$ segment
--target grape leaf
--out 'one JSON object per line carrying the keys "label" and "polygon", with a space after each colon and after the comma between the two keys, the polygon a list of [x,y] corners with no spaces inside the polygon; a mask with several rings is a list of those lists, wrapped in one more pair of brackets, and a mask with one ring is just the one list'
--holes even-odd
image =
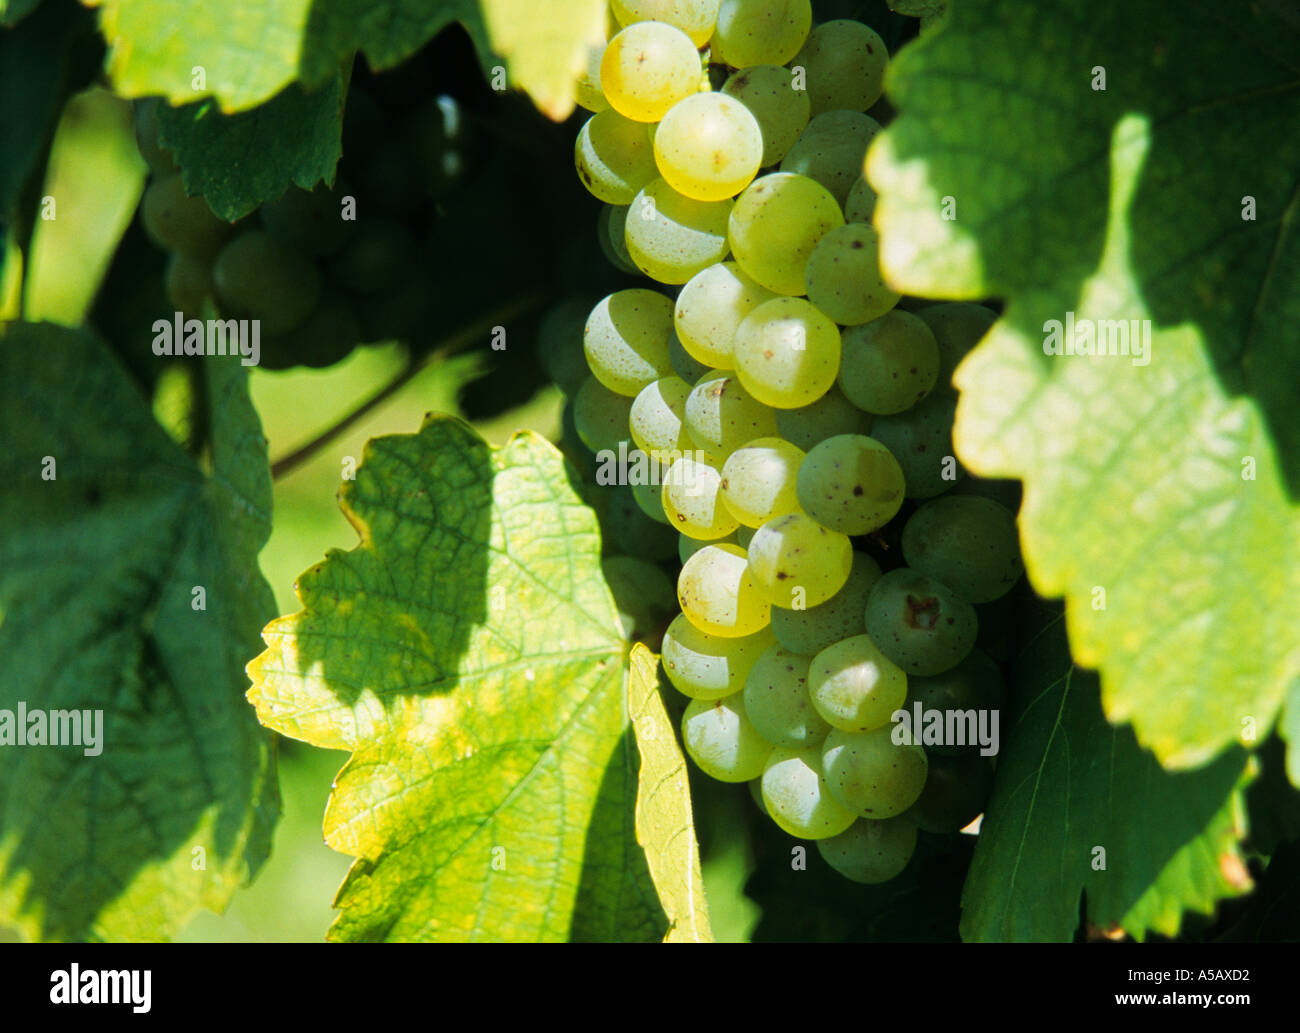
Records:
{"label": "grape leaf", "polygon": [[271,490],[264,438],[247,393],[247,371],[234,359],[213,359],[204,364],[212,443],[211,475],[206,475],[164,433],[122,369],[97,339],[84,332],[33,324],[10,324],[0,338],[0,478],[7,484],[0,505],[0,709],[102,711],[101,753],[91,756],[72,746],[0,748],[0,922],[19,926],[30,939],[156,940],[172,935],[200,905],[219,910],[266,857],[279,806],[271,744],[246,703],[244,665],[256,651],[258,629],[274,611],[273,597],[255,562],[269,533]]}
{"label": "grape leaf", "polygon": [[[1198,766],[1233,745],[1262,742],[1288,695],[1291,777],[1300,785],[1300,646],[1291,603],[1300,592],[1300,517],[1294,504],[1300,480],[1300,380],[1294,376],[1294,327],[1300,318],[1300,253],[1294,168],[1300,149],[1299,23],[1273,4],[1237,9],[1206,0],[1172,6],[1155,0],[1099,8],[1082,0],[1008,13],[995,0],[965,0],[936,32],[905,49],[890,72],[891,99],[902,115],[872,146],[867,173],[881,196],[876,215],[886,273],[900,290],[952,298],[1008,297],[1007,312],[955,374],[961,397],[954,440],[961,461],[979,474],[1025,480],[1021,527],[1027,570],[1040,594],[1065,595],[1071,647],[1078,663],[1100,669],[1104,710],[1112,721],[1131,721],[1139,740],[1171,768]],[[1050,319],[1133,333],[1126,356],[1116,335],[1103,355],[1048,354]],[[1133,353],[1149,326],[1149,349]]]}
{"label": "grape leaf", "polygon": [[1117,925],[1139,940],[1152,931],[1175,936],[1185,909],[1210,914],[1218,900],[1245,892],[1251,886],[1237,844],[1244,833],[1244,788],[1254,775],[1254,760],[1235,746],[1208,766],[1188,773],[1168,773],[1137,744],[1130,729],[1107,724],[1097,703],[1096,676],[1071,665],[1059,606],[1029,604],[1023,613],[1025,643],[1013,666],[1013,713],[1002,715],[1005,735],[998,758],[997,776],[963,894],[962,937],[968,941],[1070,941],[1077,930],[1080,894],[1085,892],[1088,922],[1106,929]]}
{"label": "grape leaf", "polygon": [[338,777],[325,820],[327,843],[358,858],[337,895],[341,914],[330,932],[335,940],[658,940],[668,927],[633,827],[637,753],[625,706],[626,653],[612,599],[600,573],[598,524],[567,483],[562,459],[551,445],[530,432],[519,432],[503,449],[492,449],[463,422],[431,415],[417,434],[374,438],[340,502],[362,541],[352,552],[333,551],[297,583],[304,610],[276,621],[263,630],[268,649],[250,665],[252,699],[263,723],[291,737],[354,754]]}
{"label": "grape leaf", "polygon": [[567,0],[540,5],[531,0],[480,0],[493,49],[507,59],[510,82],[528,93],[540,110],[554,121],[562,121],[574,111],[575,81],[585,69],[588,47],[603,47],[605,40],[606,3],[602,0]]}
{"label": "grape leaf", "polygon": [[15,24],[42,4],[42,0],[0,0],[0,24],[11,26]]}
{"label": "grape leaf", "polygon": [[159,107],[159,143],[175,152],[187,193],[204,196],[214,213],[232,222],[252,212],[263,202],[279,198],[291,184],[309,190],[322,180],[332,181],[342,150],[342,87],[338,76],[310,94],[294,84],[258,108],[225,116],[208,100],[177,108]]}
{"label": "grape leaf", "polygon": [[628,703],[641,762],[636,810],[637,840],[645,850],[648,866],[671,925],[665,942],[713,942],[701,873],[698,843],[695,836],[686,764],[659,691],[658,661],[643,644],[634,645],[630,660]]}

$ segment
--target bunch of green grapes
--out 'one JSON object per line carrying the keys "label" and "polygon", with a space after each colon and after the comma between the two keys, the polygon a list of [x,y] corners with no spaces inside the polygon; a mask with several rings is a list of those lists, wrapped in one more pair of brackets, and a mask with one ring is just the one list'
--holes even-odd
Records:
{"label": "bunch of green grapes", "polygon": [[553,376],[573,393],[573,425],[595,461],[633,449],[662,461],[656,509],[652,492],[643,514],[679,535],[678,607],[661,640],[664,676],[689,702],[682,717],[683,748],[704,773],[725,782],[750,782],[763,809],[786,833],[816,842],[825,861],[851,880],[881,883],[904,870],[922,832],[956,832],[982,811],[991,782],[992,764],[977,752],[952,752],[899,719],[918,700],[928,709],[1000,706],[996,663],[976,649],[977,606],[1005,595],[1022,573],[1013,513],[978,494],[944,495],[964,476],[952,455],[953,369],[996,317],[972,304],[897,307],[901,299],[882,273],[864,156],[881,126],[867,111],[880,99],[888,55],[879,34],[857,21],[813,23],[809,0],[614,0],[608,41],[582,85],[580,101],[594,113],[577,137],[578,177],[607,207],[601,230],[612,261],[657,283],[618,291],[598,301],[553,358]]}

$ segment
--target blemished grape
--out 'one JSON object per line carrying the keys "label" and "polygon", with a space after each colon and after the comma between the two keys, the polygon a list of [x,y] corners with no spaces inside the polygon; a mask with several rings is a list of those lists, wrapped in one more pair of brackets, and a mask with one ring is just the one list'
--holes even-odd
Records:
{"label": "blemished grape", "polygon": [[796,55],[808,36],[812,19],[811,0],[722,0],[711,45],[713,60],[738,68],[764,64],[784,65]]}
{"label": "blemished grape", "polygon": [[214,287],[225,313],[237,318],[259,319],[263,336],[283,334],[302,324],[317,306],[322,292],[321,278],[316,266],[303,256],[284,247],[262,230],[249,230],[234,239],[220,251],[213,266]]}
{"label": "blemished grape", "polygon": [[859,222],[868,223],[872,221],[877,199],[877,195],[863,176],[859,176],[851,188],[844,205],[844,212],[846,223],[854,223]]}
{"label": "blemished grape", "polygon": [[917,826],[905,816],[880,820],[860,819],[838,836],[818,841],[817,848],[823,859],[835,870],[852,881],[864,884],[879,884],[893,879],[905,869],[914,853],[917,839]]}
{"label": "blemished grape", "polygon": [[629,416],[629,425],[632,438],[636,444],[664,469],[682,453],[691,450],[693,446],[683,424],[686,399],[690,392],[690,386],[676,376],[667,376],[655,381],[643,389],[633,402]]}
{"label": "blemished grape", "polygon": [[852,565],[852,548],[847,536],[828,529],[802,513],[794,513],[772,519],[757,529],[748,547],[748,564],[753,583],[761,596],[776,606],[791,608],[815,606],[831,598],[847,581]]}
{"label": "blemished grape", "polygon": [[754,439],[777,436],[774,411],[756,400],[747,392],[734,372],[720,370],[709,374],[696,384],[687,398],[685,410],[685,426],[697,451],[702,451],[709,461],[720,467],[737,448]]}
{"label": "blemished grape", "polygon": [[625,638],[630,639],[647,635],[657,626],[665,614],[672,612],[675,605],[675,592],[671,581],[661,568],[640,558],[623,555],[605,556],[601,562],[602,572],[614,598]]}
{"label": "blemished grape", "polygon": [[907,678],[905,673],[884,655],[867,634],[860,634],[837,642],[820,651],[811,661],[808,676],[808,689],[814,708],[828,724],[843,731],[865,732],[886,725],[895,711],[902,707],[907,695]]}
{"label": "blemished grape", "polygon": [[543,315],[538,328],[538,343],[543,366],[553,382],[558,385],[567,397],[573,398],[589,375],[582,344],[584,325],[591,306],[582,299],[570,298],[554,306]]}
{"label": "blemished grape", "polygon": [[658,176],[651,140],[645,124],[625,117],[612,109],[597,113],[582,126],[575,143],[575,164],[579,177],[590,193],[608,204],[629,205],[640,190]]}
{"label": "blemished grape", "polygon": [[700,550],[690,557],[684,565],[678,579],[678,599],[683,612],[695,626],[706,633],[723,637],[739,637],[754,634],[770,624],[770,603],[758,592],[748,568],[745,550],[736,545],[712,544]]}
{"label": "blemished grape", "polygon": [[724,503],[721,496],[721,474],[716,468],[701,460],[684,455],[671,465],[664,476],[662,490],[662,510],[666,514],[669,524],[682,534],[709,541],[720,539],[734,532],[739,523]]}
{"label": "blemished grape", "polygon": [[177,310],[195,317],[202,317],[204,303],[213,296],[212,263],[205,258],[174,251],[169,257],[165,274],[165,287],[168,299]]}
{"label": "blemished grape", "polygon": [[793,445],[774,436],[752,440],[730,454],[722,468],[721,496],[729,511],[740,523],[755,529],[774,517],[800,511],[795,489],[797,471],[805,453]]}
{"label": "blemished grape", "polygon": [[405,226],[393,219],[373,218],[358,223],[341,251],[331,259],[330,268],[333,278],[353,292],[364,294],[382,294],[401,278],[413,261],[416,245],[413,235]]}
{"label": "blemished grape", "polygon": [[335,254],[344,246],[358,225],[354,220],[343,218],[342,199],[349,194],[349,188],[341,182],[331,189],[321,185],[309,192],[291,186],[278,200],[264,204],[260,210],[260,218],[268,233],[287,246],[308,255],[319,257]]}
{"label": "blemished grape", "polygon": [[642,21],[659,21],[672,25],[686,33],[697,47],[705,45],[713,33],[718,14],[720,0],[611,0],[610,6],[614,16],[623,27]]}
{"label": "blemished grape", "polygon": [[662,283],[674,285],[686,283],[692,276],[724,259],[728,252],[727,230],[732,201],[695,201],[675,191],[662,179],[656,179],[645,186],[632,202],[625,221],[625,242],[632,261],[641,272]]}
{"label": "blemished grape", "polygon": [[573,400],[573,413],[576,432],[583,444],[593,452],[617,451],[620,442],[628,441],[628,424],[633,398],[610,391],[593,377],[589,377],[579,389]]}
{"label": "blemished grape", "polygon": [[757,121],[762,140],[760,167],[770,167],[780,162],[805,128],[810,118],[810,106],[807,91],[793,88],[791,70],[779,66],[768,64],[740,69],[728,78],[721,89],[723,93],[736,99],[746,107]]}
{"label": "blemished grape", "polygon": [[797,493],[801,507],[812,518],[830,529],[849,535],[865,534],[884,525],[898,512],[904,500],[904,477],[900,466],[888,449],[875,438],[858,435],[839,435],[822,441],[809,451],[799,471]]}
{"label": "blemished grape", "polygon": [[632,260],[626,241],[626,221],[630,206],[622,205],[604,205],[597,221],[598,243],[607,260],[617,269],[630,275],[639,275],[640,271]]}
{"label": "blemished grape", "polygon": [[1023,571],[1014,514],[992,499],[969,495],[951,495],[926,502],[910,517],[903,530],[902,544],[905,561],[914,569],[936,579],[940,579],[969,603],[984,603],[1002,597],[1019,579]]}
{"label": "blemished grape", "polygon": [[830,192],[839,206],[843,206],[854,183],[862,176],[864,159],[870,142],[882,127],[871,117],[856,111],[828,111],[814,116],[782,161],[781,172],[801,174],[816,181]]}
{"label": "blemished grape", "polygon": [[773,747],[757,733],[745,712],[741,692],[721,699],[709,700],[694,699],[687,705],[682,724],[683,745],[687,753],[705,774],[717,780],[730,783],[743,782],[762,775]]}
{"label": "blemished grape", "polygon": [[937,386],[947,392],[955,391],[952,385],[953,373],[962,358],[976,345],[997,319],[996,313],[984,306],[967,302],[951,302],[927,306],[917,311],[917,315],[929,326],[935,337],[940,355],[940,367],[937,379]]}
{"label": "blemished grape", "polygon": [[668,349],[672,325],[673,300],[656,291],[638,288],[619,291],[605,297],[591,311],[584,330],[584,352],[593,375],[611,391],[633,397],[651,383],[671,373]]}
{"label": "blemished grape", "polygon": [[821,766],[831,796],[855,815],[876,820],[888,818],[904,813],[919,798],[927,779],[928,761],[924,748],[913,742],[894,743],[893,739],[894,725],[890,723],[867,732],[857,733],[832,729],[822,747]]}
{"label": "blemished grape", "polygon": [[929,676],[939,674],[954,667],[970,653],[978,633],[976,613],[970,603],[960,599],[948,586],[904,566],[884,574],[872,589],[865,612],[866,631],[884,654],[910,675]]}
{"label": "blemished grape", "polygon": [[773,645],[774,640],[769,627],[745,637],[722,637],[710,635],[698,629],[683,614],[677,614],[664,632],[661,650],[662,663],[668,680],[684,695],[694,699],[707,700],[720,699],[743,691],[747,677],[759,657]]}
{"label": "blemished grape", "polygon": [[904,411],[924,398],[936,384],[939,367],[939,352],[933,334],[925,323],[913,313],[898,309],[894,309],[863,325],[850,327],[842,334],[842,358],[838,382],[845,396],[857,407],[871,413],[887,415]]}
{"label": "blemished grape", "polygon": [[807,682],[809,659],[773,645],[759,657],[750,671],[744,686],[745,709],[755,728],[763,738],[774,745],[798,748],[819,745],[831,729],[814,708],[809,695]]}
{"label": "blemished grape", "polygon": [[936,390],[902,413],[874,417],[871,436],[886,446],[896,459],[904,474],[906,498],[929,499],[950,489],[965,473],[954,457],[951,435],[956,405],[955,396]]}
{"label": "blemished grape", "polygon": [[627,118],[642,123],[659,121],[677,102],[698,91],[702,68],[695,43],[680,29],[662,22],[646,21],[633,24],[620,31],[607,44],[600,64],[600,79],[603,92],[613,109]]}
{"label": "blemished grape", "polygon": [[839,329],[820,309],[803,298],[777,297],[758,306],[739,324],[732,342],[733,361],[742,385],[759,401],[774,408],[796,408],[811,404],[823,395],[835,382],[840,362],[841,348]]}
{"label": "blemished grape", "polygon": [[792,67],[804,67],[806,76],[806,86],[813,114],[836,110],[864,112],[879,100],[883,92],[884,74],[889,54],[881,37],[867,25],[848,19],[836,19],[822,24],[813,29],[800,51],[791,62]]}
{"label": "blemished grape", "polygon": [[855,819],[855,814],[834,798],[822,773],[820,761],[820,746],[814,745],[800,748],[778,746],[772,749],[762,775],[762,793],[765,807],[777,826],[794,837],[811,840],[824,839],[840,834],[852,825]]}
{"label": "blemished grape", "polygon": [[992,788],[993,770],[988,758],[970,752],[962,754],[930,756],[928,774],[925,786],[917,800],[903,816],[923,831],[939,834],[960,832],[985,810]]}
{"label": "blemished grape", "polygon": [[801,295],[806,293],[805,267],[814,248],[828,232],[845,224],[840,205],[827,189],[809,177],[785,172],[778,172],[759,177],[738,197],[730,215],[729,235],[732,252],[741,269],[760,285],[778,294]]}
{"label": "blemished grape", "polygon": [[689,558],[701,549],[710,544],[739,544],[735,532],[713,542],[694,538],[684,534],[678,534],[678,560],[684,565]]}
{"label": "blemished grape", "polygon": [[793,409],[776,410],[776,420],[780,435],[806,452],[825,439],[842,434],[869,434],[872,424],[871,416],[849,403],[838,387],[833,387],[811,405]]}
{"label": "blemished grape", "polygon": [[849,577],[844,586],[827,601],[805,609],[775,608],[772,613],[772,629],[779,643],[785,648],[801,655],[811,657],[839,641],[865,633],[865,606],[871,589],[882,574],[879,565],[869,554],[854,551]]}
{"label": "blemished grape", "polygon": [[760,304],[777,296],[744,273],[735,262],[729,261],[712,265],[694,275],[683,287],[677,298],[674,315],[674,325],[682,347],[695,360],[715,369],[732,369],[732,343],[736,329],[747,315]]}
{"label": "blemished grape", "polygon": [[758,171],[763,153],[763,139],[758,122],[746,106],[734,98],[723,93],[697,93],[680,101],[665,115],[655,131],[653,144],[656,163],[661,175],[674,190],[697,201],[720,201],[732,198],[751,182]]}
{"label": "blemished grape", "polygon": [[924,714],[932,711],[942,713],[945,729],[961,724],[963,743],[944,743],[925,747],[930,755],[944,755],[977,751],[978,723],[972,728],[966,718],[956,713],[950,717],[948,712],[972,712],[978,722],[978,711],[1000,710],[1005,701],[1006,687],[1001,671],[991,657],[976,647],[956,666],[936,676],[910,678],[908,688],[908,709],[919,703]]}
{"label": "blemished grape", "polygon": [[867,323],[885,314],[897,304],[901,295],[886,284],[880,270],[878,250],[879,234],[868,223],[856,222],[831,230],[819,242],[809,257],[805,271],[808,299],[834,321],[847,326]]}
{"label": "blemished grape", "polygon": [[155,178],[143,193],[140,212],[141,224],[151,240],[164,250],[211,258],[232,232],[232,226],[217,217],[202,197],[190,197],[185,192],[180,172]]}

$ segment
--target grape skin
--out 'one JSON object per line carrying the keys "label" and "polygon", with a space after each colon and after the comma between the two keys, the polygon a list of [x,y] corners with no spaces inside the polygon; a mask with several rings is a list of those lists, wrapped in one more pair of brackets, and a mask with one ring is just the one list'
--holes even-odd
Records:
{"label": "grape skin", "polygon": [[904,479],[902,470],[891,452],[875,438],[857,435],[839,435],[825,440],[811,449],[800,468],[797,485],[797,493],[801,505],[808,515],[830,529],[850,535],[864,534],[884,525],[899,511],[904,499]]}
{"label": "grape skin", "polygon": [[890,661],[865,633],[836,642],[821,651],[811,660],[808,676],[808,689],[816,712],[833,727],[850,732],[865,732],[885,725],[895,711],[902,707],[907,695],[907,678],[903,671]]}
{"label": "grape skin", "polygon": [[907,567],[886,572],[871,590],[865,613],[867,633],[889,658],[910,675],[929,676],[940,674],[956,665],[971,652],[978,632],[977,619],[973,608],[943,584]]}
{"label": "grape skin", "polygon": [[841,342],[839,328],[817,308],[802,298],[780,297],[760,304],[740,323],[732,343],[733,361],[742,384],[758,401],[775,408],[797,408],[817,401],[835,382],[841,355]]}
{"label": "grape skin", "polygon": [[824,860],[841,875],[857,883],[874,884],[886,882],[900,875],[911,859],[917,842],[917,826],[906,815],[882,820],[860,819],[838,836],[818,841],[816,846]]}
{"label": "grape skin", "polygon": [[852,548],[847,536],[828,529],[800,512],[775,518],[762,525],[755,533],[748,548],[749,569],[758,592],[773,605],[790,608],[815,606],[831,598],[846,582],[852,566]]}
{"label": "grape skin", "polygon": [[678,580],[678,598],[682,611],[695,626],[706,633],[723,637],[742,637],[760,631],[770,624],[770,605],[758,592],[747,566],[745,550],[735,545],[714,543],[696,552],[684,564]]}
{"label": "grape skin", "polygon": [[844,586],[826,602],[800,610],[777,608],[772,611],[772,629],[779,643],[786,649],[811,657],[839,641],[865,633],[865,606],[871,589],[882,574],[879,564],[868,554],[854,551],[850,575]]}
{"label": "grape skin", "polygon": [[686,197],[703,202],[729,200],[747,186],[757,173],[763,153],[763,138],[757,120],[739,100],[722,93],[693,94],[679,102],[666,114],[655,132],[653,146],[658,171],[671,187]]}
{"label": "grape skin", "polygon": [[647,21],[635,23],[616,34],[608,43],[602,57],[599,72],[603,92],[613,109],[628,119],[641,123],[658,122],[679,101],[697,91],[701,74],[701,65],[696,46],[686,34],[676,27],[662,22]]}
{"label": "grape skin", "polygon": [[924,787],[928,771],[928,761],[924,749],[916,743],[896,744],[891,737],[895,726],[888,724],[870,731],[855,733],[832,728],[822,747],[821,767],[831,794],[839,803],[856,815],[877,820],[902,814],[918,799]]}
{"label": "grape skin", "polygon": [[924,398],[937,382],[940,362],[938,346],[930,329],[920,318],[910,312],[894,309],[867,323],[849,328],[842,336],[843,355],[838,382],[846,397],[857,407],[873,414],[890,415],[904,411]]}
{"label": "grape skin", "polygon": [[672,326],[672,301],[656,291],[633,288],[616,292],[601,300],[592,311],[584,329],[584,351],[593,374],[608,390],[633,398],[654,381],[671,373],[668,345]]}
{"label": "grape skin", "polygon": [[743,691],[746,711],[759,734],[773,745],[798,748],[819,745],[830,731],[830,727],[814,708],[808,690],[809,658],[799,656],[774,644],[757,659],[747,677]]}
{"label": "grape skin", "polygon": [[800,511],[795,489],[798,468],[804,456],[803,451],[778,437],[754,439],[730,454],[722,468],[722,495],[724,502],[738,522],[755,529],[774,517]]}
{"label": "grape skin", "polygon": [[759,776],[765,771],[772,748],[756,731],[745,712],[741,692],[731,696],[715,700],[693,700],[687,705],[682,721],[682,737],[685,750],[705,774],[717,780],[730,783],[744,782]]}
{"label": "grape skin", "polygon": [[826,233],[845,224],[842,209],[832,194],[813,179],[786,171],[760,176],[737,198],[729,219],[729,236],[732,252],[741,268],[760,285],[778,294],[797,296],[806,294],[805,266],[812,251]]}
{"label": "grape skin", "polygon": [[738,100],[748,108],[758,124],[762,140],[760,167],[769,167],[781,162],[810,120],[810,104],[806,90],[793,89],[791,70],[776,65],[766,64],[740,69],[726,80],[721,92]]}
{"label": "grape skin", "polygon": [[881,37],[866,24],[848,19],[835,19],[814,28],[791,64],[805,69],[807,90],[813,114],[840,109],[864,112],[879,100],[883,92],[884,75],[889,54]]}
{"label": "grape skin", "polygon": [[662,283],[673,285],[683,284],[699,272],[723,260],[728,252],[727,227],[732,201],[695,201],[677,192],[662,179],[655,179],[644,187],[632,202],[625,224],[625,242],[632,261],[643,273]]}
{"label": "grape skin", "polygon": [[796,748],[778,746],[772,749],[762,774],[762,795],[768,813],[782,830],[797,838],[813,840],[828,838],[840,834],[852,825],[855,819],[854,813],[835,799],[821,770],[819,746]]}
{"label": "grape skin", "polygon": [[950,496],[928,501],[915,512],[904,527],[902,541],[904,557],[911,567],[933,578],[940,579],[969,603],[987,603],[1005,595],[1019,579],[1023,571],[1014,516],[1000,503],[978,496]]}
{"label": "grape skin", "polygon": [[749,673],[757,660],[775,641],[768,627],[748,636],[733,638],[710,635],[697,629],[684,614],[677,614],[664,634],[661,651],[662,664],[669,681],[684,695],[695,699],[712,700],[742,692]]}
{"label": "grape skin", "polygon": [[855,222],[830,230],[819,242],[810,254],[805,271],[808,299],[834,321],[847,326],[863,324],[881,317],[897,304],[902,296],[885,283],[879,264],[879,235],[870,224]]}
{"label": "grape skin", "polygon": [[762,64],[784,65],[795,56],[807,37],[811,26],[812,13],[810,0],[722,0],[711,45],[714,60],[739,68]]}
{"label": "grape skin", "polygon": [[717,369],[732,369],[732,344],[736,329],[747,315],[760,304],[777,296],[744,273],[733,260],[710,266],[694,275],[683,287],[677,298],[674,314],[674,325],[683,349],[698,362]]}

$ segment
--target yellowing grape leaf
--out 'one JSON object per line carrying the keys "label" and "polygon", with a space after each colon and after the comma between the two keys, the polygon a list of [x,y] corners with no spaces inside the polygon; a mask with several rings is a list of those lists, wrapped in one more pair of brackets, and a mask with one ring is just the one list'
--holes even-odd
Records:
{"label": "yellowing grape leaf", "polygon": [[328,844],[358,857],[336,899],[342,911],[330,934],[338,940],[658,940],[668,927],[634,830],[636,751],[626,707],[626,645],[599,566],[600,540],[594,514],[572,493],[560,453],[533,433],[519,433],[498,451],[458,420],[431,415],[418,433],[373,439],[340,502],[362,541],[350,552],[333,551],[296,585],[304,611],[275,621],[263,631],[268,649],[248,667],[255,684],[249,694],[263,723],[287,735],[353,754],[337,780],[324,823]]}
{"label": "yellowing grape leaf", "polygon": [[1025,481],[1020,527],[1029,576],[1039,593],[1065,596],[1071,650],[1078,663],[1099,669],[1106,717],[1132,723],[1137,739],[1170,768],[1199,766],[1232,746],[1262,743],[1290,695],[1282,730],[1291,737],[1290,776],[1300,785],[1300,638],[1294,600],[1300,597],[1300,384],[1295,328],[1300,321],[1300,197],[1294,189],[1300,126],[1300,22],[1277,5],[1141,2],[1101,6],[1081,0],[1009,12],[995,0],[964,0],[932,35],[903,49],[887,83],[901,117],[875,141],[868,158],[886,274],[902,290],[945,298],[1007,297],[1007,312],[955,374],[961,397],[954,437],[959,458],[978,474]]}
{"label": "yellowing grape leaf", "polygon": [[585,68],[588,47],[604,45],[607,4],[601,0],[564,0],[543,4],[530,0],[480,0],[493,49],[507,59],[509,81],[529,94],[542,112],[555,121],[566,119],[575,110],[574,83]]}

